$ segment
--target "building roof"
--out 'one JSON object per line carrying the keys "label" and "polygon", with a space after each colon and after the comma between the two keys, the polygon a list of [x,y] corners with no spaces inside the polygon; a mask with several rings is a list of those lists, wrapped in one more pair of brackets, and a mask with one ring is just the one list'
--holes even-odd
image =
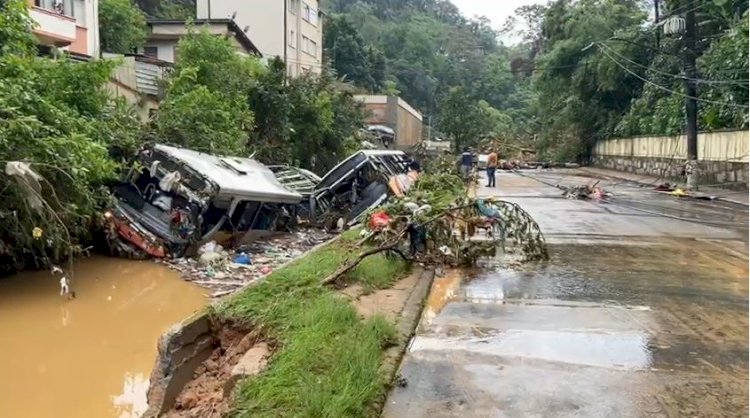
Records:
{"label": "building roof", "polygon": [[[223,24],[227,25],[229,30],[234,33],[236,40],[248,51],[259,57],[263,57],[260,51],[250,39],[245,32],[238,25],[233,19],[225,18],[212,18],[210,19],[195,19],[190,21],[197,26],[208,24]],[[160,25],[178,25],[183,26],[189,22],[185,20],[165,19],[148,19],[147,22],[149,26]]]}

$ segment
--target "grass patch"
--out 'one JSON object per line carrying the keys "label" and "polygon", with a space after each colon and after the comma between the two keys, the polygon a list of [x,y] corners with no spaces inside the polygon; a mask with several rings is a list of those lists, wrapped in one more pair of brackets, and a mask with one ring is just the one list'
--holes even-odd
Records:
{"label": "grass patch", "polygon": [[[395,343],[397,334],[394,326],[384,318],[376,316],[363,321],[349,303],[329,288],[320,286],[319,282],[361,251],[352,245],[358,238],[356,230],[344,234],[337,242],[325,246],[309,254],[286,267],[274,272],[262,283],[236,295],[212,309],[212,314],[222,318],[238,321],[260,329],[267,337],[276,341],[278,348],[265,372],[259,376],[241,383],[236,391],[234,415],[242,417],[361,417],[371,413],[368,408],[385,390],[385,378],[379,373],[384,348]],[[407,265],[402,260],[376,254],[367,259],[349,274],[348,280],[375,288],[386,287],[407,272]]]}

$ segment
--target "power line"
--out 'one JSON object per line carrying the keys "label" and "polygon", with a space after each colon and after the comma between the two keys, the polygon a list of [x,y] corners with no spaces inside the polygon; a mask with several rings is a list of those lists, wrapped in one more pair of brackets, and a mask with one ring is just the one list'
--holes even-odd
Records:
{"label": "power line", "polygon": [[691,78],[678,74],[674,74],[656,69],[639,63],[628,58],[620,54],[604,43],[599,43],[599,45],[605,47],[608,51],[622,59],[647,70],[650,70],[656,73],[684,80],[692,81],[697,83],[710,84],[734,84],[746,86],[750,80],[712,80],[696,78]]}
{"label": "power line", "polygon": [[671,10],[668,14],[663,15],[660,19],[663,20],[666,18],[695,11],[704,7],[710,3],[706,1],[700,3],[696,6],[691,9],[688,9],[689,3]]}
{"label": "power line", "polygon": [[715,104],[723,106],[734,107],[744,109],[748,109],[748,106],[744,105],[739,105],[731,103],[722,102],[703,99],[697,97],[684,94],[673,90],[656,83],[641,76],[631,70],[622,64],[609,54],[605,49],[600,49],[604,54],[617,65],[630,74],[637,78],[662,90],[673,94],[703,102],[708,103]]}

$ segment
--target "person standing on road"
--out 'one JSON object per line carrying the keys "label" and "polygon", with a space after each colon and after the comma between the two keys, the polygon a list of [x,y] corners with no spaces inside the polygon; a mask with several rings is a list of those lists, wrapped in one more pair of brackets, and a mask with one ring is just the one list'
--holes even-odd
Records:
{"label": "person standing on road", "polygon": [[498,156],[496,152],[491,149],[487,159],[486,174],[487,174],[488,182],[487,187],[496,187],[496,180],[495,176],[498,163]]}
{"label": "person standing on road", "polygon": [[468,147],[465,147],[461,155],[460,162],[461,162],[460,167],[460,171],[461,175],[464,180],[468,179],[470,174],[473,163],[473,156]]}

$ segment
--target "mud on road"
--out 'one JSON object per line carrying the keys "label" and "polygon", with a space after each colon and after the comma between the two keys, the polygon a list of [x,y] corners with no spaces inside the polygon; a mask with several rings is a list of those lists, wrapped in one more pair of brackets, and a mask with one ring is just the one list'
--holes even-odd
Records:
{"label": "mud on road", "polygon": [[[591,202],[560,199],[557,190],[524,177],[500,176],[497,181],[504,199],[518,202],[536,218],[550,242],[551,261],[508,269],[495,264],[457,277],[436,278],[420,326],[400,369],[409,385],[392,390],[384,412],[384,417],[525,417],[529,416],[718,417],[748,416],[748,271],[747,240],[743,228],[710,226],[647,214],[621,207],[605,207]],[[697,209],[685,203],[650,198],[647,191],[621,185],[620,196],[692,214],[708,210],[715,219],[742,220],[744,215],[715,206]],[[493,194],[483,187],[479,194]]]}

